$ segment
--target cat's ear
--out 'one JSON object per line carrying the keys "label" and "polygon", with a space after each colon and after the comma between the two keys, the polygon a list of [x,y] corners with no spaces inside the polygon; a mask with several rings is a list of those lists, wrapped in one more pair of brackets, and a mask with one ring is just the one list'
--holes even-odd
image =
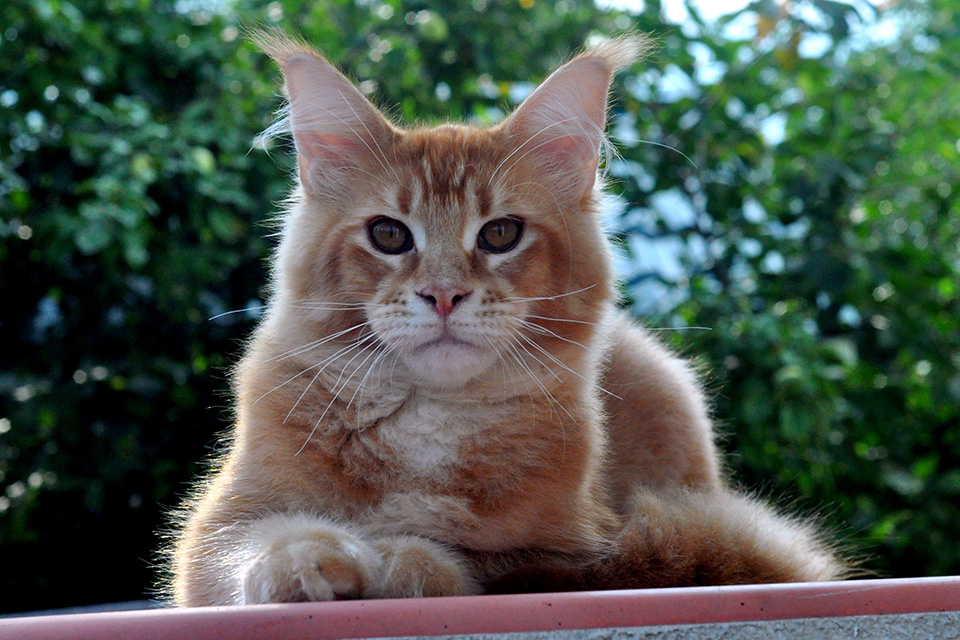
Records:
{"label": "cat's ear", "polygon": [[608,89],[614,72],[634,62],[650,50],[652,40],[640,34],[629,34],[605,42],[586,51],[551,74],[517,109],[506,122],[506,131],[517,155],[529,162],[544,176],[545,186],[555,195],[579,199],[591,192],[595,182],[600,150],[604,137]]}
{"label": "cat's ear", "polygon": [[382,165],[386,160],[384,149],[390,139],[392,127],[376,108],[342,73],[307,45],[275,30],[254,33],[252,37],[256,44],[276,61],[283,70],[288,100],[288,116],[278,127],[292,132],[296,145],[300,180],[307,193],[340,192],[357,174],[357,170],[367,165]]}

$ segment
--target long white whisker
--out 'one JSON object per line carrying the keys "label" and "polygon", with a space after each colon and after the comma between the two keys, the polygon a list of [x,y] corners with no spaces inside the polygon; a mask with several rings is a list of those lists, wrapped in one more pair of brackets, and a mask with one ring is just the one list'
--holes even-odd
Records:
{"label": "long white whisker", "polygon": [[542,326],[532,322],[517,318],[514,318],[524,326],[538,333],[548,335],[565,342],[579,347],[589,353],[593,353],[593,351],[584,345],[580,343],[560,335]]}
{"label": "long white whisker", "polygon": [[[547,366],[544,362],[521,343],[517,342],[515,346],[524,351],[527,355],[541,366],[549,374],[560,383],[564,382],[563,378],[551,367]],[[530,339],[517,331],[515,335],[525,340],[529,344],[533,343]]]}
{"label": "long white whisker", "polygon": [[[379,366],[380,370],[377,375],[382,384],[383,377],[383,368],[386,362],[388,354],[395,352],[388,344],[383,343],[383,349],[381,355],[371,364],[370,371]],[[358,401],[358,406],[363,405],[363,386],[365,383],[365,379],[361,381],[359,388],[357,389],[361,391]]]}
{"label": "long white whisker", "polygon": [[368,306],[367,303],[346,303],[314,301],[304,300],[291,302],[288,306],[296,308],[310,308],[336,310],[347,310],[364,309]]}
{"label": "long white whisker", "polygon": [[[355,348],[364,342],[372,338],[373,334],[370,334],[346,346],[315,364],[310,366],[263,394],[254,401],[251,406],[255,405],[268,395],[292,382],[306,373],[318,367],[321,367],[307,388],[309,388],[327,365],[343,354]],[[288,414],[284,421],[288,418],[290,414]]]}
{"label": "long white whisker", "polygon": [[[550,400],[555,403],[573,420],[573,416],[559,403],[543,382],[533,371],[528,363],[521,357],[516,360],[528,373]],[[551,368],[547,366],[535,355],[531,352],[521,343],[515,342],[510,346],[514,347],[514,351],[515,355],[519,355],[520,350],[555,378],[562,383],[563,381]]]}
{"label": "long white whisker", "polygon": [[530,314],[525,317],[530,318],[557,322],[581,324],[592,326],[599,326],[599,323],[582,320],[544,316]]}
{"label": "long white whisker", "polygon": [[[517,352],[508,345],[508,349],[520,366],[528,372],[530,376],[545,395],[551,407],[556,404],[575,424],[575,419],[566,408],[552,394],[530,368],[529,366]],[[560,425],[563,446],[561,460],[561,468],[565,459],[566,443],[566,433],[562,418],[557,411],[556,416],[559,427]],[[514,343],[513,346],[518,347],[534,360],[544,366],[542,363],[519,343]]]}
{"label": "long white whisker", "polygon": [[[513,353],[509,353],[509,344],[503,346],[513,358],[509,359],[505,358],[503,353],[494,343],[492,339],[486,338],[488,343],[497,355],[503,374],[504,383],[506,383],[506,365],[509,364],[511,368],[510,376],[511,380],[511,389],[518,389],[522,388],[519,384],[518,380],[523,378],[523,373],[513,360],[517,357]],[[529,399],[531,407],[534,421],[532,426],[536,426],[536,412],[533,397],[529,394],[516,393],[517,409],[519,410],[520,399],[523,394]]]}
{"label": "long white whisker", "polygon": [[256,306],[233,310],[220,313],[211,317],[206,320],[212,321],[226,316],[241,313],[248,313],[254,311],[262,311],[268,307],[265,305],[259,305],[261,306]]}
{"label": "long white whisker", "polygon": [[[516,335],[522,339],[528,344],[543,354],[558,366],[589,384],[595,383],[568,366],[535,342],[535,341],[523,334],[518,332]],[[622,398],[598,385],[597,388],[601,391],[617,399],[622,400]]]}
{"label": "long white whisker", "polygon": [[257,364],[265,364],[274,361],[282,361],[302,354],[325,344],[350,332],[361,328],[369,324],[368,320],[343,330],[328,335],[324,337],[270,358]]}
{"label": "long white whisker", "polygon": [[[501,373],[501,378],[505,389],[514,391],[511,395],[513,396],[516,406],[516,411],[520,411],[520,405],[522,401],[522,397],[526,396],[530,404],[531,409],[530,414],[532,418],[531,427],[535,428],[537,415],[535,403],[531,395],[529,394],[518,393],[517,391],[523,388],[521,382],[522,378],[522,374],[513,361],[507,359],[502,351],[493,344],[492,340],[488,340],[489,345],[496,352]],[[509,378],[509,383],[507,378],[508,374],[507,365],[510,365]]]}
{"label": "long white whisker", "polygon": [[527,302],[553,300],[581,293],[597,286],[596,284],[592,284],[577,290],[552,296],[532,297],[528,297],[512,296],[503,298],[503,301],[510,302]]}
{"label": "long white whisker", "polygon": [[339,357],[353,350],[361,347],[375,337],[374,333],[366,336],[343,348],[319,363],[295,376],[296,377],[315,367],[320,367],[314,376],[308,384],[298,399],[291,408],[283,420],[284,424],[288,420],[314,383],[328,366]]}
{"label": "long white whisker", "polygon": [[360,381],[358,385],[347,404],[345,408],[349,408],[355,398],[363,387],[371,373],[373,372],[379,362],[383,360],[384,356],[389,352],[389,347],[382,343],[375,348],[373,352],[358,365],[357,370],[361,369],[370,357],[377,353],[375,360],[368,368],[366,373]]}
{"label": "long white whisker", "polygon": [[[342,369],[336,381],[331,388],[333,395],[330,401],[321,414],[304,443],[294,456],[299,455],[307,445],[319,427],[328,411],[339,398],[339,394],[344,390],[346,386],[363,364],[359,365],[348,375],[341,386],[341,381],[346,370],[355,359],[360,356],[367,347],[364,347],[346,363]],[[371,354],[376,352],[376,348]]]}

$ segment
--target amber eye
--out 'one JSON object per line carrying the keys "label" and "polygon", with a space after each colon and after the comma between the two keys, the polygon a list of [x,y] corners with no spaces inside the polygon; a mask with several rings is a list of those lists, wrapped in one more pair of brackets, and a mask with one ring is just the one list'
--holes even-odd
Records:
{"label": "amber eye", "polygon": [[413,238],[409,229],[400,221],[386,217],[379,217],[368,224],[368,234],[371,242],[375,248],[384,253],[391,254],[401,254],[413,248]]}
{"label": "amber eye", "polygon": [[521,238],[523,227],[522,223],[518,218],[506,217],[493,220],[485,224],[481,229],[478,235],[478,245],[482,250],[494,253],[504,253],[514,248]]}

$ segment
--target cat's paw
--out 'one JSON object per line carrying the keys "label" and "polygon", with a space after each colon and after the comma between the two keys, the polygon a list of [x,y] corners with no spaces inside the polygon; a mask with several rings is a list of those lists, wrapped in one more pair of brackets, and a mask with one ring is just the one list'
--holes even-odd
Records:
{"label": "cat's paw", "polygon": [[340,529],[320,527],[290,533],[274,540],[244,568],[241,578],[243,604],[312,601],[367,597],[379,582],[383,564],[379,553],[360,539]]}
{"label": "cat's paw", "polygon": [[393,536],[376,539],[372,544],[382,555],[384,562],[380,581],[371,595],[383,598],[430,597],[480,594],[480,586],[473,577],[467,562],[456,553],[433,541],[415,536]]}

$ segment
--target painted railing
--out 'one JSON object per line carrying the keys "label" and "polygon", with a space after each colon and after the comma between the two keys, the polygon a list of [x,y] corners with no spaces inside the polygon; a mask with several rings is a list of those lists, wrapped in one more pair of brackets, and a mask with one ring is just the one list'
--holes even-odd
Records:
{"label": "painted railing", "polygon": [[161,609],[0,619],[0,638],[24,640],[61,638],[106,640],[134,638],[144,640],[179,638],[253,640],[284,640],[513,633],[580,629],[648,627],[652,626],[862,616],[879,616],[960,611],[960,576],[823,583],[690,588],[395,600],[377,600],[185,609]]}

